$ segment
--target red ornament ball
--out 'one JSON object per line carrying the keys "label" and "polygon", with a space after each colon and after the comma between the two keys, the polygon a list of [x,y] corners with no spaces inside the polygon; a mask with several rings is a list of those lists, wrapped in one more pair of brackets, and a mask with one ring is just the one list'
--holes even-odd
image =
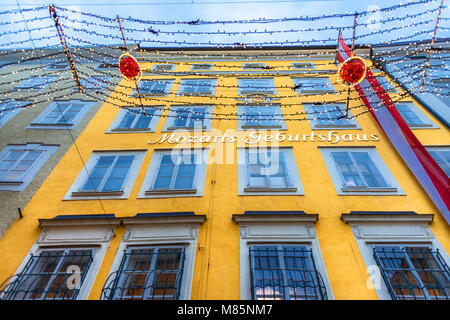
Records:
{"label": "red ornament ball", "polygon": [[126,56],[120,60],[119,65],[120,71],[123,76],[129,79],[133,79],[139,75],[140,69],[139,65],[136,59],[130,56]]}
{"label": "red ornament ball", "polygon": [[354,85],[362,81],[365,75],[366,71],[366,67],[364,62],[362,58],[358,57],[353,57],[345,61],[344,61],[340,68],[338,73],[340,77],[346,85]]}

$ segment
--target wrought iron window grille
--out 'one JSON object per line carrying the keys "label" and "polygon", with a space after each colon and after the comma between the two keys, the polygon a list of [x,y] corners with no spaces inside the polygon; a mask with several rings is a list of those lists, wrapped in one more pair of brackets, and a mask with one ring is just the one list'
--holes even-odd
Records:
{"label": "wrought iron window grille", "polygon": [[178,300],[180,296],[180,290],[182,278],[185,255],[185,247],[132,247],[125,250],[121,261],[118,270],[110,274],[103,288],[101,296],[101,300]]}
{"label": "wrought iron window grille", "polygon": [[327,300],[327,294],[323,279],[316,268],[311,248],[303,246],[267,245],[265,246],[253,246],[249,248],[250,257],[251,283],[252,298],[256,300]]}
{"label": "wrought iron window grille", "polygon": [[373,246],[373,255],[381,273],[382,277],[393,300],[450,300],[450,269],[438,251],[427,247],[389,246]]}
{"label": "wrought iron window grille", "polygon": [[79,294],[81,288],[91,264],[93,260],[93,253],[94,249],[54,249],[52,250],[46,250],[37,255],[32,255],[21,272],[10,277],[0,285],[0,300],[75,300]]}

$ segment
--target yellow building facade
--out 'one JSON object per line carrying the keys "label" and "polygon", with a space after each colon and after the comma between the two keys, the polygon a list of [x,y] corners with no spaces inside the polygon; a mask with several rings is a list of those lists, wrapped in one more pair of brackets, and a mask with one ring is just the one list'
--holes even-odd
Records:
{"label": "yellow building facade", "polygon": [[[140,84],[141,101],[137,95],[134,82],[123,79],[23,210],[23,218],[16,220],[0,240],[0,280],[6,280],[2,287],[4,299],[53,299],[57,298],[100,299],[139,298],[208,300],[215,299],[385,299],[449,297],[448,289],[430,289],[430,284],[449,282],[442,278],[450,249],[448,225],[355,92],[350,90],[349,118],[339,118],[347,105],[347,88],[339,82],[333,55],[325,50],[299,50],[293,51],[275,50],[265,59],[263,50],[170,52],[143,51],[135,53],[144,71]],[[390,94],[394,102],[408,103],[431,123],[431,127],[412,130],[425,147],[449,145],[449,129],[391,79],[378,72],[393,88]],[[424,261],[437,263],[439,281],[423,278],[413,262],[419,256]],[[181,166],[174,150],[182,150],[188,158],[203,161]],[[399,262],[406,269],[394,275],[386,261]],[[278,165],[271,172],[264,160],[274,156]],[[141,102],[146,108],[147,121],[142,117]],[[359,54],[368,57],[368,51],[360,49]],[[44,269],[54,276],[45,278]]]}

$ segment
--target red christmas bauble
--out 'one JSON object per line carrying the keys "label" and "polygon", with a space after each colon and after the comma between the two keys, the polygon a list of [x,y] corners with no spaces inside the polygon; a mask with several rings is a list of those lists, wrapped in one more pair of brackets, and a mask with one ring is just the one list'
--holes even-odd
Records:
{"label": "red christmas bauble", "polygon": [[136,59],[130,56],[126,56],[119,60],[119,67],[121,74],[125,77],[129,79],[135,79],[138,75],[140,71],[140,67]]}
{"label": "red christmas bauble", "polygon": [[343,62],[338,72],[339,76],[343,81],[346,85],[351,86],[360,83],[364,79],[366,72],[366,66],[364,61],[362,58],[354,56],[350,58]]}

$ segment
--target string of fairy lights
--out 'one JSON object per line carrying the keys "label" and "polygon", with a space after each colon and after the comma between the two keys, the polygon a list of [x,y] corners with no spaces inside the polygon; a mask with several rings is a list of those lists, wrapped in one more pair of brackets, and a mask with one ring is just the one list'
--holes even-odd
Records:
{"label": "string of fairy lights", "polygon": [[[337,67],[330,57],[336,54],[337,30],[353,30],[354,12],[270,19],[264,18],[240,20],[206,20],[174,21],[144,20],[131,17],[119,17],[124,24],[123,29],[117,22],[118,17],[113,18],[91,13],[56,7],[74,61],[77,74],[83,79],[86,86],[92,86],[94,90],[84,90],[83,95],[87,98],[142,115],[140,99],[134,94],[134,85],[123,80],[117,69],[105,71],[97,68],[99,64],[117,64],[117,59],[126,49],[116,43],[124,41],[135,46],[131,49],[140,61],[147,64],[174,64],[174,70],[164,71],[146,69],[142,80],[162,84],[169,80],[172,87],[195,88],[199,84],[191,84],[185,80],[214,79],[212,83],[202,82],[202,88],[216,90],[215,94],[209,95],[189,96],[189,102],[183,94],[167,92],[166,96],[142,95],[146,107],[157,107],[162,110],[161,117],[225,120],[247,120],[245,114],[239,111],[225,112],[224,107],[272,105],[297,108],[296,112],[284,112],[277,114],[252,113],[253,120],[298,121],[324,118],[328,111],[319,112],[303,110],[298,106],[312,102],[305,102],[303,97],[310,97],[312,93],[302,93],[295,81],[285,85],[276,80],[270,88],[277,92],[269,95],[269,102],[262,104],[246,101],[238,92],[249,87],[234,80],[288,77],[295,79],[310,78],[326,78],[334,89],[332,93],[314,95],[314,105],[350,103],[349,110],[355,111],[348,118],[355,118],[368,112],[359,98],[354,95],[347,97],[347,91],[338,80],[333,80]],[[54,28],[54,22],[48,14],[46,6],[24,9],[13,9],[0,12],[0,26],[5,30],[0,36],[0,59],[6,61],[0,71],[0,100],[29,102],[0,110],[0,113],[61,99],[63,100],[78,94],[70,70],[52,70],[46,74],[57,89],[49,95],[48,90],[29,91],[19,85],[24,81],[29,81],[30,76],[42,79],[42,65],[68,63]],[[343,37],[347,43],[356,42],[358,48],[371,50],[375,47],[402,45],[397,49],[379,50],[378,54],[393,64],[397,63],[407,67],[407,75],[395,80],[404,84],[391,84],[396,93],[392,97],[392,102],[401,102],[421,88],[416,84],[429,66],[424,60],[414,61],[410,58],[425,51],[423,40],[430,42],[436,21],[434,17],[440,8],[435,0],[419,0],[377,9],[384,17],[375,22],[384,27],[375,31],[357,32],[354,37]],[[273,36],[302,34],[315,33],[310,39],[280,39],[239,42],[203,40],[204,36],[233,37],[248,35],[259,36],[269,39]],[[281,55],[285,64],[270,65],[237,73],[233,71],[247,63],[265,61],[276,61]],[[356,14],[356,30],[369,30],[373,22],[366,19],[373,11],[368,10]],[[428,83],[422,91],[445,97],[449,96],[448,87]],[[214,68],[210,71],[184,69],[193,64],[211,64]],[[291,66],[291,62],[312,63],[314,68],[297,70]],[[170,112],[170,106],[187,106],[190,114]],[[305,53],[298,50],[300,46],[322,48],[318,52]],[[447,32],[449,18],[443,17],[439,26],[440,31]],[[393,35],[388,40],[370,41],[375,35]],[[2,22],[2,16],[20,15],[24,18]],[[229,30],[224,28],[202,30],[201,26],[230,26]],[[304,28],[285,25],[293,22],[307,22]],[[207,111],[202,105],[214,105],[214,111]],[[252,27],[235,31],[236,25]],[[412,13],[406,10],[413,7],[421,9]],[[25,18],[24,14],[37,13],[33,17]],[[32,41],[41,44],[30,49]],[[447,66],[439,68],[441,72],[448,72]],[[285,103],[290,98],[298,98],[292,103]],[[253,25],[265,25],[264,28],[252,28]],[[229,78],[233,78],[233,84],[223,81]],[[327,20],[341,23],[323,23]],[[24,23],[32,26],[23,29]],[[249,54],[245,51],[258,49]],[[318,37],[317,33],[329,36]],[[28,48],[19,47],[28,43]],[[103,90],[95,90],[96,85]],[[431,57],[430,61],[440,58]],[[180,35],[188,39],[179,39]],[[380,76],[386,76],[382,70]],[[165,47],[170,49],[158,50]]]}

